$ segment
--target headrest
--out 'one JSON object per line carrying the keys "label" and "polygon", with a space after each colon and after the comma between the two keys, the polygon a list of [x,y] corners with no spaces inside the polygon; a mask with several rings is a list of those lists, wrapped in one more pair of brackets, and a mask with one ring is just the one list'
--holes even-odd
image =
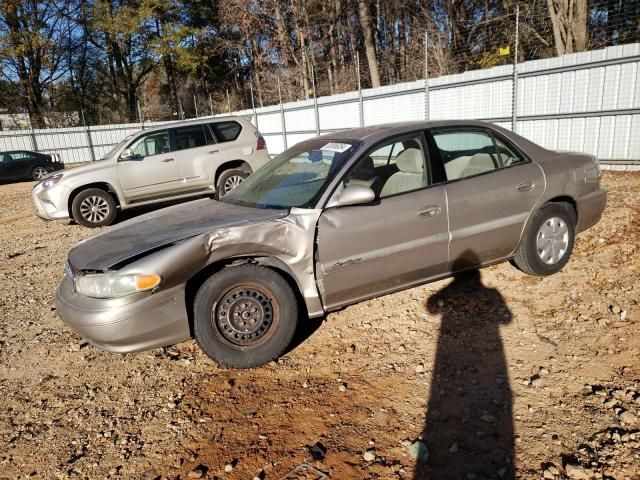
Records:
{"label": "headrest", "polygon": [[407,148],[398,155],[396,159],[396,163],[400,171],[407,173],[423,173],[423,158],[420,149],[416,148]]}
{"label": "headrest", "polygon": [[362,180],[369,180],[375,176],[375,171],[373,159],[370,157],[366,157],[354,170],[351,176],[352,178]]}

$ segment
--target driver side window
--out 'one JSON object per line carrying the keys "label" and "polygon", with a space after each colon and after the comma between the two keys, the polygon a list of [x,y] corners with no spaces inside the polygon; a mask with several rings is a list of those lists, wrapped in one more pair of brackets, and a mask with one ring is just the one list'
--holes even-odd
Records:
{"label": "driver side window", "polygon": [[159,132],[153,132],[143,136],[134,141],[130,147],[132,150],[135,157],[144,157],[171,152],[168,131],[161,131]]}
{"label": "driver side window", "polygon": [[377,147],[358,162],[356,166],[344,180],[344,186],[357,185],[363,185],[372,189],[377,198],[383,198],[423,188],[428,185],[428,172],[426,168],[426,157],[423,144],[420,135],[397,138]]}

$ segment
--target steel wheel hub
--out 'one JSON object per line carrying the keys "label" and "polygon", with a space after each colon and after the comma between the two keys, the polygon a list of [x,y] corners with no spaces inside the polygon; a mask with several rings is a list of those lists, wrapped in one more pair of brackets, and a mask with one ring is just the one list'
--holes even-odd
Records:
{"label": "steel wheel hub", "polygon": [[265,337],[273,323],[274,313],[272,302],[268,295],[257,288],[246,286],[240,286],[232,289],[225,293],[214,308],[214,321],[218,331],[227,341],[235,345],[244,346],[255,344]]}
{"label": "steel wheel hub", "polygon": [[540,259],[546,264],[551,265],[558,263],[564,256],[567,250],[569,243],[569,230],[564,220],[558,217],[553,217],[546,220],[541,226],[538,232],[536,240],[537,253]]}
{"label": "steel wheel hub", "polygon": [[225,183],[224,184],[224,191],[225,195],[227,193],[240,184],[244,179],[239,175],[233,175],[226,179]]}
{"label": "steel wheel hub", "polygon": [[109,205],[104,198],[97,196],[90,196],[83,200],[80,206],[80,212],[83,218],[90,222],[95,223],[103,221],[109,215]]}

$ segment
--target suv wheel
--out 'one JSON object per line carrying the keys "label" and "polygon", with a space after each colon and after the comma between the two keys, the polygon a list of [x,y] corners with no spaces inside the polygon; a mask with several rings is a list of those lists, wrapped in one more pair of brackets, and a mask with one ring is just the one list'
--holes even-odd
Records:
{"label": "suv wheel", "polygon": [[245,171],[238,169],[229,169],[222,172],[219,177],[216,188],[219,197],[222,197],[242,182],[248,175]]}
{"label": "suv wheel", "polygon": [[90,188],[80,192],[74,199],[72,203],[72,215],[74,220],[79,224],[86,227],[93,228],[110,225],[116,217],[117,209],[115,199],[107,192],[97,188]]}
{"label": "suv wheel", "polygon": [[298,310],[296,298],[291,288],[284,278],[273,270],[265,267],[253,265],[242,265],[225,269],[209,277],[197,292],[194,304],[194,336],[197,343],[204,353],[219,364],[234,368],[250,368],[262,365],[280,356],[290,344],[296,330],[298,319]]}

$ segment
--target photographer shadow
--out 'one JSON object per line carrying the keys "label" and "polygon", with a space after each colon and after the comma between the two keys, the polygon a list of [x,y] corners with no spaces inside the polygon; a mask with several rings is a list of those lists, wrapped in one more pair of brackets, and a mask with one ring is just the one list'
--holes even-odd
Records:
{"label": "photographer shadow", "polygon": [[416,464],[414,480],[439,479],[514,479],[514,446],[512,408],[512,393],[509,386],[508,368],[500,335],[500,326],[511,322],[512,315],[501,294],[495,289],[482,285],[480,270],[468,268],[480,263],[474,252],[467,251],[453,263],[454,280],[427,300],[427,308],[430,313],[441,315],[441,323],[422,439],[428,448],[428,458],[419,458]]}

